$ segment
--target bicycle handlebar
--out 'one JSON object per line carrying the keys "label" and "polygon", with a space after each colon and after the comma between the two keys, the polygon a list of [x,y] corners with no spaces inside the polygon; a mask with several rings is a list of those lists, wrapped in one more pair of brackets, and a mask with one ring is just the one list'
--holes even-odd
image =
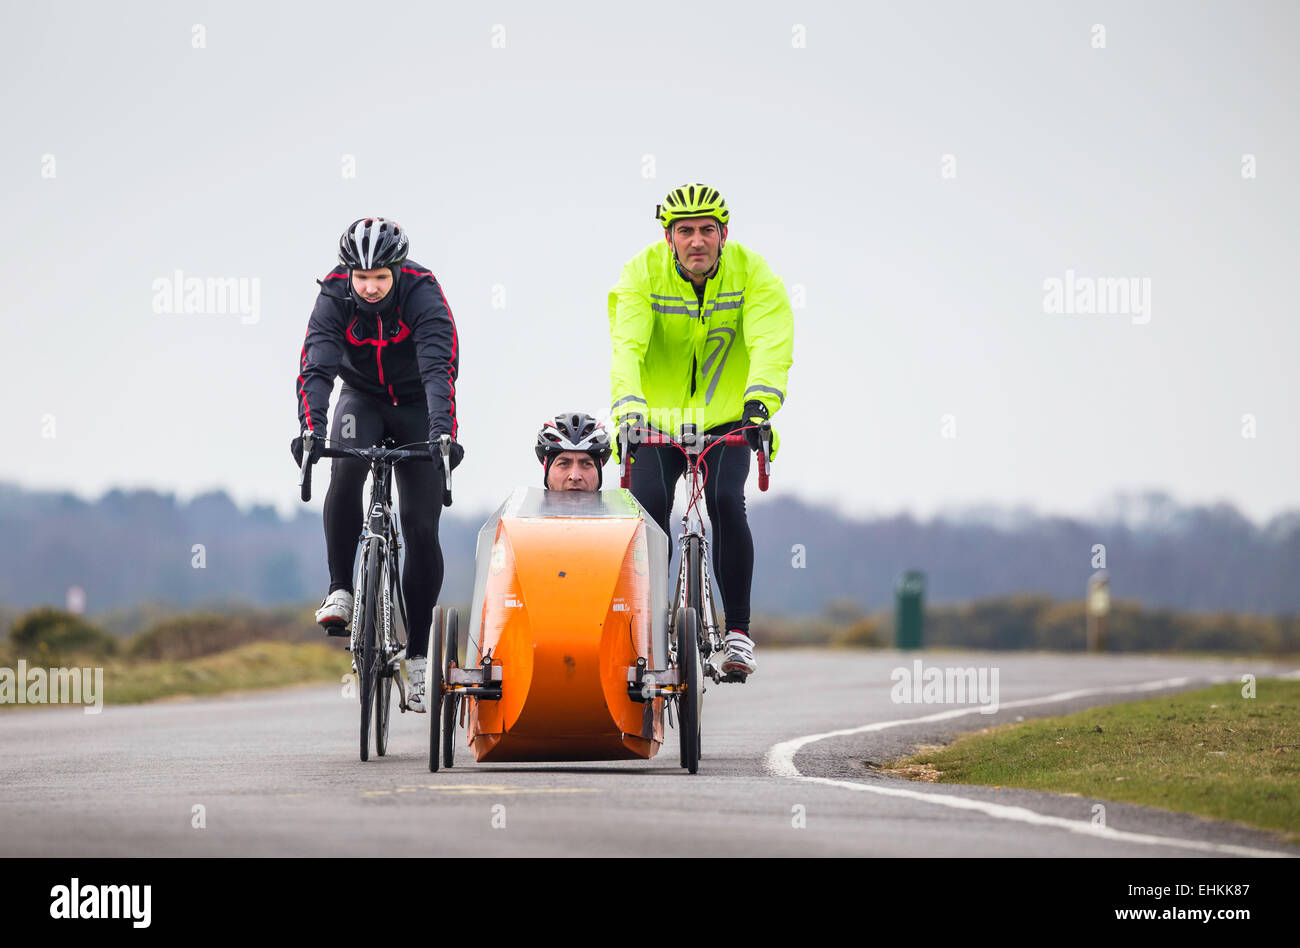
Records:
{"label": "bicycle handlebar", "polygon": [[[748,444],[748,439],[742,434],[734,432],[719,435],[703,434],[693,434],[688,438],[675,438],[665,433],[646,429],[634,429],[625,423],[618,433],[620,459],[620,488],[630,488],[630,457],[627,449],[632,431],[639,432],[638,445],[658,448],[675,447],[688,453],[687,448],[693,448],[696,455],[701,456],[716,444],[739,446]],[[758,484],[760,491],[767,491],[769,485],[770,425],[764,424],[759,426],[761,448],[756,452],[758,463]]]}
{"label": "bicycle handlebar", "polygon": [[[380,445],[367,448],[333,448],[322,445],[318,457],[341,458],[354,457],[365,461],[385,460],[394,463],[405,461],[432,461],[432,456],[428,450],[411,450],[404,448],[391,448]],[[303,434],[303,454],[299,485],[301,500],[306,503],[311,497],[311,455],[313,436],[309,431]],[[443,463],[445,478],[443,506],[451,506],[452,481],[450,462],[450,436],[443,434],[439,440],[439,448]]]}
{"label": "bicycle handlebar", "polygon": [[[733,445],[737,446],[747,444],[747,440],[744,435],[733,433],[718,435],[697,435],[694,440],[694,445],[702,451],[715,444]],[[662,433],[654,433],[642,436],[637,443],[642,446],[663,447],[672,446],[685,448],[692,446],[687,442]]]}

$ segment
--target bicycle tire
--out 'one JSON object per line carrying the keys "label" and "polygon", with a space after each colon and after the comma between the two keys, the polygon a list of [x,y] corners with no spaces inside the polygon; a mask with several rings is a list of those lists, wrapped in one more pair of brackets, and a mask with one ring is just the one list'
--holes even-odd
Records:
{"label": "bicycle tire", "polygon": [[[697,658],[702,662],[706,653],[704,636],[703,574],[708,565],[704,562],[702,542],[697,538],[693,538],[688,541],[687,549],[688,561],[688,588],[687,605],[695,609],[697,621]],[[697,760],[702,758],[702,723],[697,719],[696,730],[695,756]],[[702,697],[697,707],[700,717],[702,717]],[[713,609],[713,604],[710,600],[708,607]]]}
{"label": "bicycle tire", "polygon": [[366,589],[358,665],[361,695],[360,758],[363,763],[369,759],[370,718],[375,696],[378,672],[377,663],[378,642],[377,613],[377,589],[380,578],[379,557],[379,543],[371,543],[366,553]]}
{"label": "bicycle tire", "polygon": [[[442,716],[442,759],[444,768],[450,768],[454,765],[455,748],[454,744],[458,698],[454,693],[450,692],[443,697]],[[446,610],[446,627],[445,650],[443,665],[444,671],[443,679],[444,683],[449,679],[451,670],[458,666],[458,618],[457,611],[453,606]]]}
{"label": "bicycle tire", "polygon": [[[387,669],[388,655],[386,648],[378,652],[379,665],[375,698],[375,748],[378,756],[385,756],[387,751],[391,713],[391,695],[393,683],[392,676]],[[392,587],[389,561],[385,557],[379,589],[377,633],[386,626],[391,629],[394,618],[393,614]],[[384,593],[388,591],[388,604],[384,605]]]}
{"label": "bicycle tire", "polygon": [[696,609],[697,620],[703,615],[702,608],[702,586],[701,582],[702,554],[702,544],[696,536],[688,537],[686,552],[688,565],[687,572],[687,590],[686,607]]}
{"label": "bicycle tire", "polygon": [[426,682],[425,703],[429,719],[429,772],[437,772],[440,764],[440,744],[441,732],[440,719],[442,708],[442,648],[446,609],[440,605],[434,608],[429,635],[430,652],[426,662]]}
{"label": "bicycle tire", "polygon": [[681,749],[681,766],[691,774],[698,772],[699,756],[701,679],[698,646],[698,615],[693,608],[687,607],[680,614],[678,631],[679,689],[677,698]]}

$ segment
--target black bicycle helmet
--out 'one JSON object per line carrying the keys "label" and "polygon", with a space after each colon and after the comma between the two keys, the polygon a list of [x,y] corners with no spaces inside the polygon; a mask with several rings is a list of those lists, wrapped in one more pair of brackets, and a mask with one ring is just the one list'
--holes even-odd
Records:
{"label": "black bicycle helmet", "polygon": [[538,432],[534,453],[543,466],[543,485],[545,485],[551,463],[558,455],[567,451],[579,451],[589,454],[596,463],[598,472],[598,490],[603,484],[603,466],[612,455],[612,447],[608,433],[602,424],[591,415],[581,412],[561,413],[546,421]]}
{"label": "black bicycle helmet", "polygon": [[397,222],[381,218],[363,218],[352,223],[339,239],[339,262],[350,269],[367,270],[396,267],[407,258],[409,241],[404,231]]}

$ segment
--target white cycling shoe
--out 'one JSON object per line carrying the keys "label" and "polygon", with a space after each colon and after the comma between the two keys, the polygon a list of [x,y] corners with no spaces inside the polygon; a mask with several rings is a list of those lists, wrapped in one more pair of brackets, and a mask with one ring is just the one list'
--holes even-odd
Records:
{"label": "white cycling shoe", "polygon": [[329,635],[344,636],[348,634],[347,627],[351,620],[354,601],[353,594],[341,589],[329,593],[315,614],[316,621],[323,627]]}
{"label": "white cycling shoe", "polygon": [[725,640],[725,654],[719,667],[721,672],[725,675],[737,674],[744,676],[752,675],[756,670],[756,662],[754,652],[754,643],[748,635],[738,631],[729,631]]}
{"label": "white cycling shoe", "polygon": [[406,662],[409,688],[406,702],[408,710],[418,713],[426,713],[427,709],[424,698],[426,662],[425,658],[412,659],[408,658]]}

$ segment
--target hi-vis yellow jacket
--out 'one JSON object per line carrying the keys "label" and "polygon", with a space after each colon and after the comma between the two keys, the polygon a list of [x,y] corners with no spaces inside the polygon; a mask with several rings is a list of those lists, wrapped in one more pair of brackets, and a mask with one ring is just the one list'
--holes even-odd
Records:
{"label": "hi-vis yellow jacket", "polygon": [[[653,426],[675,435],[681,422],[694,422],[700,431],[741,419],[745,401],[760,400],[773,416],[784,402],[793,346],[793,313],[784,285],[759,255],[730,240],[723,247],[717,272],[706,284],[703,307],[699,306],[694,286],[677,272],[668,243],[661,239],[628,262],[608,298],[611,341],[611,415],[616,421],[629,412],[641,412]],[[779,444],[773,431],[773,458]]]}

